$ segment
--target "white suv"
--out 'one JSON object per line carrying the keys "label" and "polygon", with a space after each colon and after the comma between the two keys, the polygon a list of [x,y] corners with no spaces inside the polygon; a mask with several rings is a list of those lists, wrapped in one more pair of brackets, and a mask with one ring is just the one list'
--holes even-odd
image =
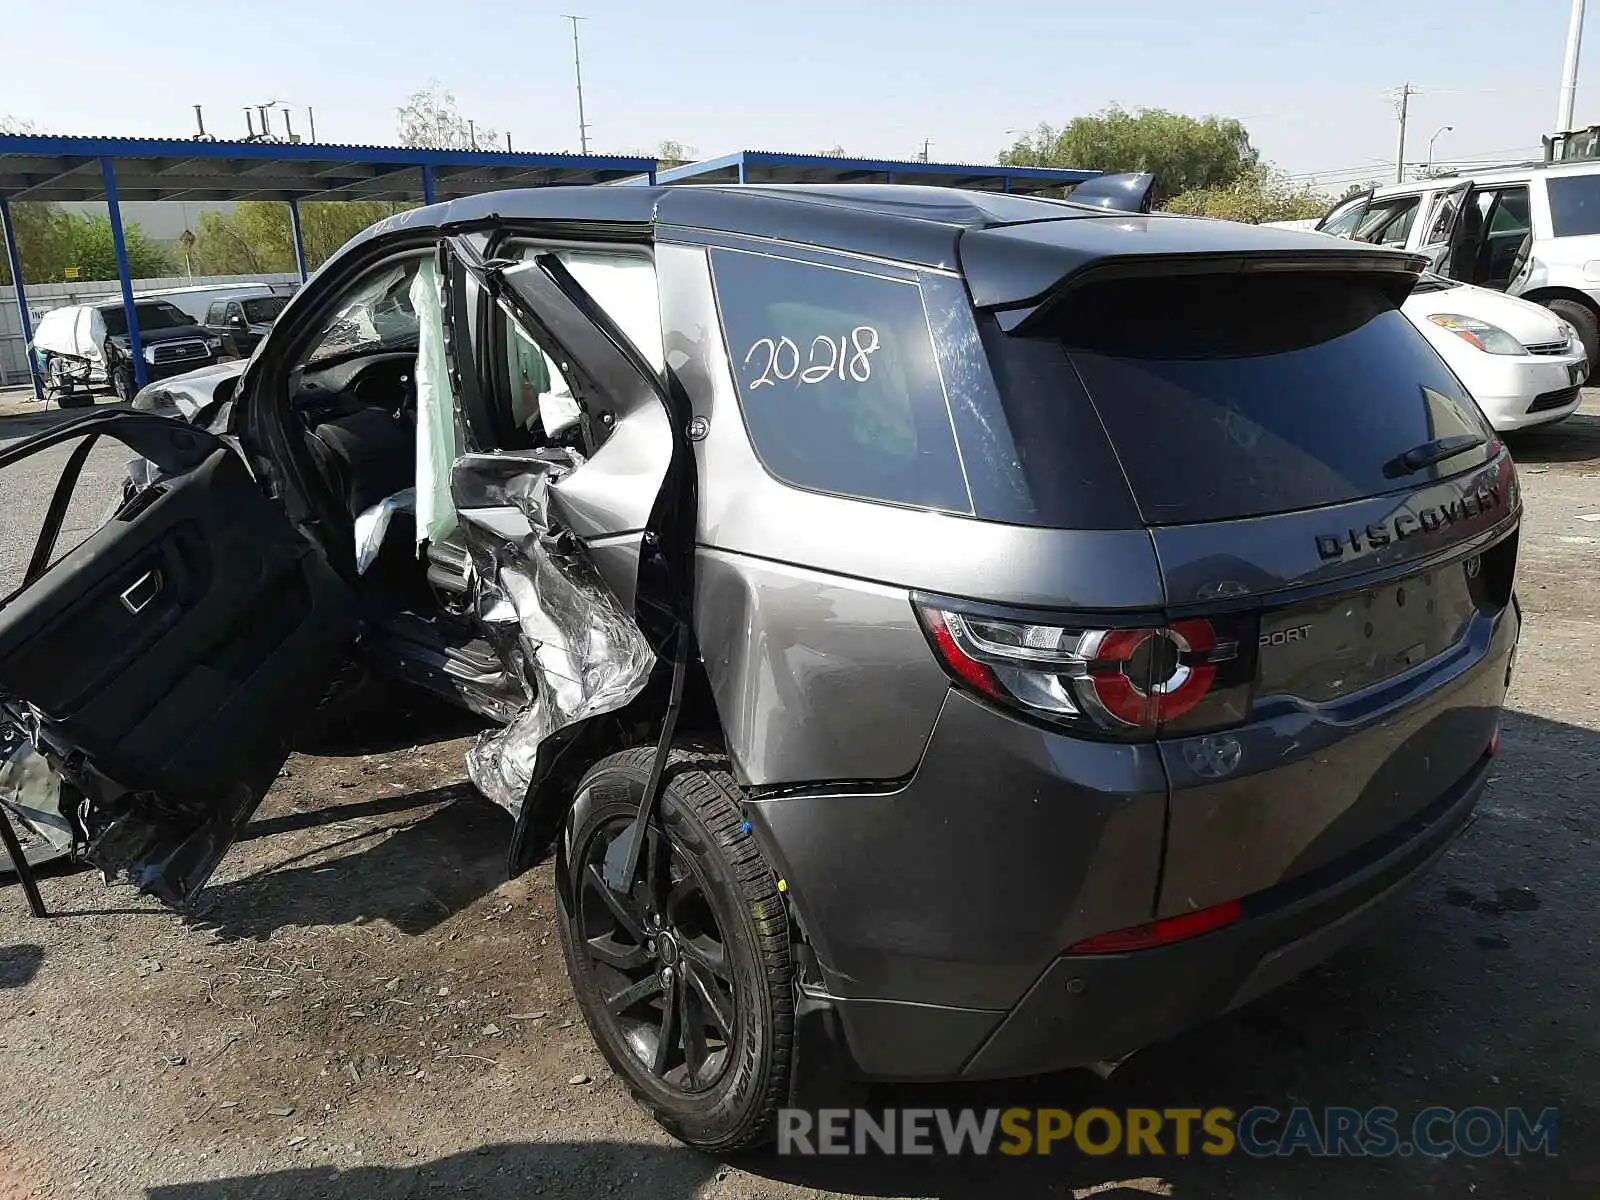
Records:
{"label": "white suv", "polygon": [[1541,303],[1569,322],[1582,340],[1592,373],[1600,363],[1600,161],[1514,167],[1387,186],[1341,201],[1315,227],[1325,233],[1428,254],[1438,274]]}

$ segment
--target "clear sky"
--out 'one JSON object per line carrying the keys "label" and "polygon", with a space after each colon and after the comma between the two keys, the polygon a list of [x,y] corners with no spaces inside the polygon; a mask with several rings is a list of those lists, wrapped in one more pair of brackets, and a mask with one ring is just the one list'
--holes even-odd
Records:
{"label": "clear sky", "polygon": [[[191,104],[203,103],[213,133],[243,136],[242,105],[276,99],[292,103],[302,133],[304,105],[313,105],[321,141],[392,143],[397,104],[434,78],[456,94],[462,114],[512,134],[517,150],[576,148],[572,47],[563,12],[581,12],[586,105],[594,150],[648,152],[669,137],[708,156],[743,147],[912,158],[931,137],[931,158],[948,161],[991,161],[1017,127],[1059,121],[1115,103],[1241,117],[1266,159],[1329,184],[1392,173],[1396,123],[1386,92],[1409,80],[1415,87],[1408,159],[1420,161],[1436,128],[1453,125],[1438,141],[1438,160],[1532,155],[1553,123],[1570,0],[1249,0],[1015,3],[1004,0],[823,0],[777,5],[748,0],[269,0],[198,3],[169,0],[7,0],[0,8],[0,115],[31,121],[46,132],[184,136],[192,132]],[[1593,4],[1577,122],[1600,122],[1600,4]]]}

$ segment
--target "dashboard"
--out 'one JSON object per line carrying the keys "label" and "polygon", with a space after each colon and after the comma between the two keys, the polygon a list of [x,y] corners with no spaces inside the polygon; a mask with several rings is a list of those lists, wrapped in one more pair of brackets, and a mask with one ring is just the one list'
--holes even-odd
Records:
{"label": "dashboard", "polygon": [[324,368],[304,371],[294,398],[294,409],[313,427],[329,417],[356,408],[381,408],[397,416],[414,416],[417,396],[415,373],[416,353],[411,350],[359,356]]}

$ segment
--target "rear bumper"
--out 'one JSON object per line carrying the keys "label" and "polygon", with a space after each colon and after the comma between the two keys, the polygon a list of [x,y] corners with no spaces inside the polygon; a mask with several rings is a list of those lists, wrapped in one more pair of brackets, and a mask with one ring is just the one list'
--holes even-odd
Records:
{"label": "rear bumper", "polygon": [[1246,917],[1227,928],[1168,946],[1123,954],[1058,957],[1008,1012],[991,1012],[937,1005],[842,998],[813,990],[812,1002],[833,1009],[844,1055],[857,1076],[878,1079],[956,1080],[1017,1077],[1113,1060],[1178,1034],[1260,996],[1320,962],[1377,923],[1393,901],[1403,896],[1469,823],[1488,773],[1485,758],[1449,793],[1376,844],[1289,883],[1245,898]]}
{"label": "rear bumper", "polygon": [[1317,964],[1375,924],[1392,901],[1403,894],[1467,825],[1483,788],[1489,760],[1484,759],[1454,790],[1377,844],[1292,882],[1245,899],[1246,918],[1224,929],[1169,946],[1126,954],[1059,958],[969,1060],[962,1073],[968,1078],[1004,1077],[1116,1059],[1189,1028],[1258,997]]}

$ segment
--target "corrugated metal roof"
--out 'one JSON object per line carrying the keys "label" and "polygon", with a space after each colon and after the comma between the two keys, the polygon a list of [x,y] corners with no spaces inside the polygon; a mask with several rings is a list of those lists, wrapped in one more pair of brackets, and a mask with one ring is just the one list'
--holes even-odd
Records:
{"label": "corrugated metal roof", "polygon": [[655,159],[635,156],[348,145],[316,142],[246,141],[29,134],[0,136],[0,195],[12,200],[103,200],[107,194],[102,162],[112,162],[120,200],[417,200],[429,192],[438,200],[503,188],[611,182],[655,169]]}

